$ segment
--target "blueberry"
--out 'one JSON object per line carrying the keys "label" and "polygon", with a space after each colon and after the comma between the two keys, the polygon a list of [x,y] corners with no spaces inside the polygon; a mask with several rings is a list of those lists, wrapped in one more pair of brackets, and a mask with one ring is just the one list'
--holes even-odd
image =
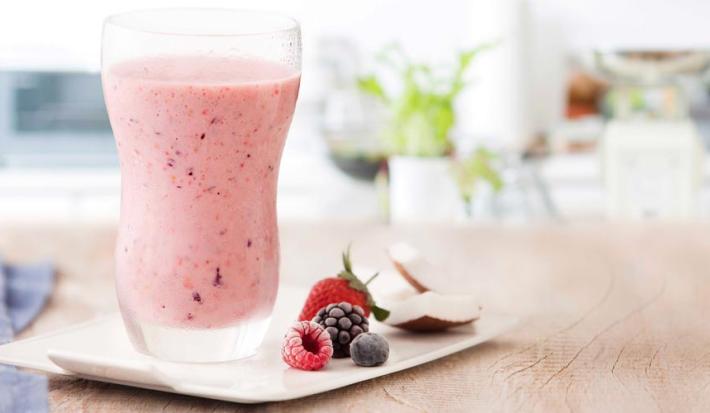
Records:
{"label": "blueberry", "polygon": [[382,336],[372,333],[363,333],[356,336],[350,344],[350,353],[353,361],[357,366],[369,367],[381,365],[387,361],[389,354],[389,344]]}
{"label": "blueberry", "polygon": [[220,286],[222,283],[222,276],[220,272],[220,267],[217,267],[216,270],[216,274],[213,281],[213,286],[216,287]]}

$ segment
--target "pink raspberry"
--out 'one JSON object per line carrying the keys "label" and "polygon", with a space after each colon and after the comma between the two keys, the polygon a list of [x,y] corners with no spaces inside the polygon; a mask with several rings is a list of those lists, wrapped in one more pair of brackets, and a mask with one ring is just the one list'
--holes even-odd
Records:
{"label": "pink raspberry", "polygon": [[324,330],[319,324],[311,321],[300,321],[293,324],[289,329],[285,335],[281,350],[283,360],[289,365],[296,368],[304,370],[318,370],[325,366],[331,358],[333,353],[332,342],[329,333]]}

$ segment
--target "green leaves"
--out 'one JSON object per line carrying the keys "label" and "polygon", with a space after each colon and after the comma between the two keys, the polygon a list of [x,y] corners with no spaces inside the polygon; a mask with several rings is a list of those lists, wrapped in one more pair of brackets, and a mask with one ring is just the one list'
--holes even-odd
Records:
{"label": "green leaves", "polygon": [[367,286],[370,282],[376,278],[379,274],[378,272],[372,276],[364,283],[353,273],[350,255],[350,244],[346,250],[342,255],[342,259],[344,270],[339,273],[337,277],[347,280],[349,287],[357,291],[364,293],[366,297],[367,304],[375,318],[379,321],[384,321],[389,316],[390,312],[383,308],[377,306]]}
{"label": "green leaves", "polygon": [[490,43],[488,44],[484,44],[467,51],[460,53],[458,59],[458,66],[454,73],[449,93],[452,99],[462,92],[467,84],[465,77],[466,72],[470,67],[476,56],[482,52],[493,48],[496,44]]}
{"label": "green leaves", "polygon": [[384,101],[388,100],[385,94],[384,90],[379,81],[374,75],[369,75],[357,79],[357,85],[360,90],[383,100]]}
{"label": "green leaves", "polygon": [[352,267],[350,255],[351,251],[351,245],[348,245],[348,248],[342,254],[342,261],[344,269],[344,272],[351,274],[352,274]]}
{"label": "green leaves", "polygon": [[471,156],[465,159],[457,161],[454,165],[454,174],[462,196],[466,202],[470,202],[480,182],[487,182],[492,188],[496,192],[500,191],[504,184],[498,172],[493,164],[497,156],[490,151],[484,148],[478,148]]}
{"label": "green leaves", "polygon": [[377,321],[383,321],[385,320],[389,317],[390,313],[391,312],[387,310],[377,306],[373,303],[371,306],[371,311]]}
{"label": "green leaves", "polygon": [[358,86],[363,92],[376,97],[386,104],[389,111],[390,120],[382,135],[386,146],[391,154],[426,157],[444,156],[452,152],[453,147],[449,134],[456,121],[456,114],[454,108],[454,101],[467,85],[465,75],[477,55],[491,46],[485,45],[460,53],[453,67],[442,72],[429,65],[412,62],[398,45],[390,45],[377,56],[377,60],[396,73],[400,81],[400,86],[397,94],[386,92],[380,80],[373,74],[358,78]]}

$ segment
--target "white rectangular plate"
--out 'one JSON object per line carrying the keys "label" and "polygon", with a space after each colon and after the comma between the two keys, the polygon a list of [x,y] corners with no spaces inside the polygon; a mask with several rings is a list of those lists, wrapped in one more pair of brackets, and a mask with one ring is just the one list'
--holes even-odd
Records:
{"label": "white rectangular plate", "polygon": [[413,367],[451,354],[487,341],[509,330],[518,322],[514,317],[486,313],[472,326],[465,326],[442,333],[426,334],[407,333],[373,321],[372,331],[384,335],[389,342],[391,351],[389,361],[382,366],[369,368],[357,367],[348,359],[333,359],[325,369],[315,372],[302,371],[288,367],[280,358],[281,339],[287,327],[302,304],[307,292],[303,289],[281,287],[272,324],[258,354],[250,358],[227,363],[189,364],[166,362],[142,355],[133,350],[124,330],[120,316],[113,314],[55,332],[9,343],[0,347],[0,362],[53,373],[78,376],[94,380],[241,403],[255,403],[293,399],[327,391]]}

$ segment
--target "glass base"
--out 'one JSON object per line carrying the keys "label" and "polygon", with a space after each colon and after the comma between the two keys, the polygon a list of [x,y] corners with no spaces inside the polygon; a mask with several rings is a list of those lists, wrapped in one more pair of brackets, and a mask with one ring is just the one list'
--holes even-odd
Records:
{"label": "glass base", "polygon": [[251,356],[255,354],[263,339],[270,323],[270,317],[252,320],[224,328],[200,329],[188,329],[152,324],[123,318],[131,341],[136,349],[142,353],[161,359],[170,361],[203,363],[231,361]]}

